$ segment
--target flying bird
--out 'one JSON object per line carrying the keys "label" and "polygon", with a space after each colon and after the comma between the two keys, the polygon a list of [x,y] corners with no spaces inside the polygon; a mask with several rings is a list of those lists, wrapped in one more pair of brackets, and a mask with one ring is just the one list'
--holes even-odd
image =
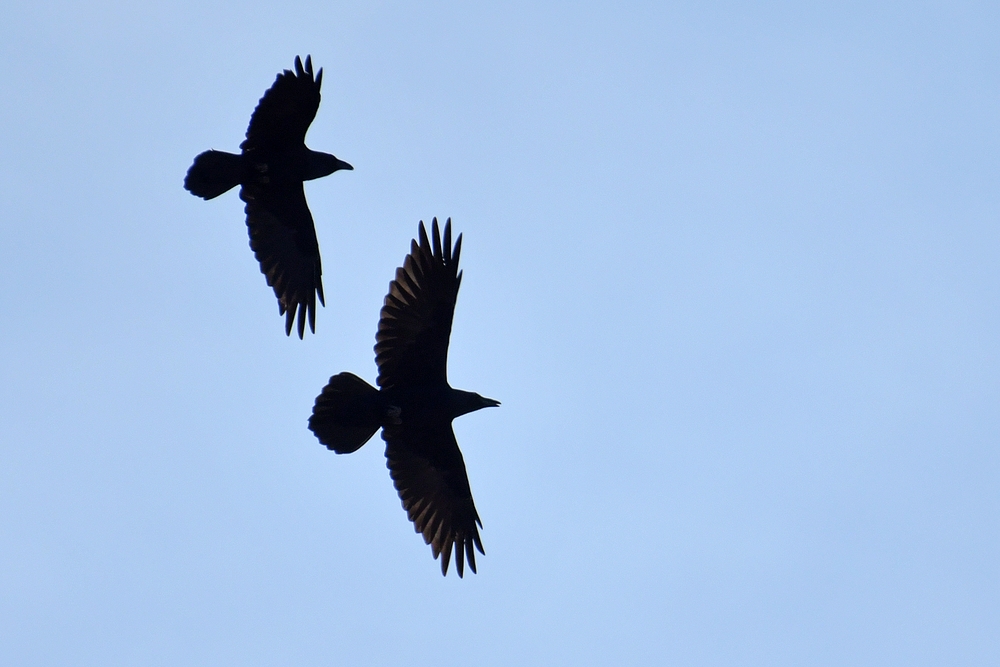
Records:
{"label": "flying bird", "polygon": [[285,315],[286,336],[290,333],[297,316],[299,337],[303,339],[306,317],[314,333],[316,296],[324,306],[320,252],[313,220],[304,195],[303,182],[326,176],[338,170],[353,170],[352,166],[330,154],[310,150],[304,143],[306,133],[317,112],[321,97],[322,69],[314,76],[311,57],[307,56],[304,68],[299,56],[294,61],[295,72],[284,70],[260,100],[252,115],[239,155],[211,149],[197,156],[184,181],[185,189],[208,201],[241,184],[240,198],[244,201],[250,244],[269,286],[273,288],[279,304],[279,313]]}
{"label": "flying bird", "polygon": [[443,245],[436,217],[429,240],[422,220],[408,255],[391,282],[381,310],[374,351],[378,368],[377,389],[359,377],[346,372],[333,376],[316,400],[308,426],[323,445],[340,455],[358,450],[381,428],[389,472],[407,515],[431,549],[435,559],[441,556],[442,574],[446,576],[453,548],[458,576],[463,577],[465,561],[476,572],[474,548],[485,554],[477,527],[483,527],[473,501],[464,461],[451,425],[456,417],[487,407],[500,406],[499,401],[450,387],[447,378],[447,355],[455,305],[462,275],[458,268],[462,237],[451,247],[451,219],[445,223]]}

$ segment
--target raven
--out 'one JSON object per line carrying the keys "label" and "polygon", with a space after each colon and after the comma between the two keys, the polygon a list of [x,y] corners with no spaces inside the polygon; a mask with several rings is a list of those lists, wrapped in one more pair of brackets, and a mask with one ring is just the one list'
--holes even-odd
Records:
{"label": "raven", "polygon": [[452,428],[453,418],[487,407],[500,406],[498,401],[470,392],[453,389],[447,381],[447,353],[455,305],[462,276],[458,269],[462,235],[451,248],[451,219],[445,224],[443,246],[436,217],[429,240],[422,220],[418,229],[420,242],[412,241],[410,252],[390,283],[380,315],[375,348],[379,390],[347,371],[333,376],[316,400],[308,426],[323,445],[341,455],[358,450],[381,426],[388,469],[408,517],[431,548],[435,560],[441,555],[442,574],[446,576],[453,547],[458,575],[463,577],[465,558],[476,573],[474,547],[485,554],[476,524],[482,526],[473,501],[464,461]]}
{"label": "raven", "polygon": [[295,72],[284,70],[260,100],[251,118],[239,155],[213,150],[199,154],[185,177],[184,186],[191,193],[208,201],[241,184],[240,197],[244,202],[251,247],[270,286],[278,299],[280,313],[286,316],[285,329],[289,336],[298,312],[298,336],[303,338],[307,312],[311,331],[315,332],[315,303],[317,293],[321,304],[325,305],[321,276],[321,258],[313,220],[304,195],[303,181],[326,176],[338,170],[353,170],[352,166],[330,154],[312,151],[305,146],[304,138],[320,104],[322,68],[314,77],[311,56],[307,56],[304,68],[298,55],[294,61]]}

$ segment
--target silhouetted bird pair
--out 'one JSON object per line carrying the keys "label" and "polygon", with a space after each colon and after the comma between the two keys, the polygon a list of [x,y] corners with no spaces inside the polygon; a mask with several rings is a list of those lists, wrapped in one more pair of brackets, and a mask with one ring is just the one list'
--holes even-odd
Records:
{"label": "silhouetted bird pair", "polygon": [[[498,406],[500,402],[450,387],[447,378],[447,353],[455,305],[462,275],[458,268],[462,236],[452,245],[450,219],[445,223],[443,240],[435,217],[429,239],[422,220],[408,254],[392,280],[380,314],[375,347],[379,390],[351,373],[335,374],[316,399],[309,426],[321,443],[339,454],[355,452],[381,428],[388,468],[406,513],[447,573],[452,551],[460,578],[466,561],[475,573],[475,548],[484,553],[477,526],[482,526],[474,504],[463,459],[451,425],[453,418],[486,407]],[[240,155],[210,150],[197,156],[185,179],[185,189],[209,200],[240,184],[251,248],[277,297],[289,336],[297,316],[299,337],[303,338],[306,318],[315,333],[315,299],[324,304],[319,249],[314,224],[304,196],[303,182],[353,167],[332,155],[308,150],[303,139],[319,107],[322,69],[314,76],[310,57],[295,60],[295,72],[284,70],[266,92],[253,112]]]}

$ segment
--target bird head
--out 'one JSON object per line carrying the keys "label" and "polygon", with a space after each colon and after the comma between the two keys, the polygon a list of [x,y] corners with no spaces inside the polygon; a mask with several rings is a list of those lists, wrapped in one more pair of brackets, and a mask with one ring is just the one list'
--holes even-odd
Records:
{"label": "bird head", "polygon": [[494,399],[484,397],[477,393],[458,390],[453,390],[452,407],[453,418],[487,407],[496,407],[500,405],[500,402]]}
{"label": "bird head", "polygon": [[310,157],[307,178],[304,180],[311,180],[329,175],[338,170],[353,170],[353,166],[331,154],[313,151],[310,151]]}

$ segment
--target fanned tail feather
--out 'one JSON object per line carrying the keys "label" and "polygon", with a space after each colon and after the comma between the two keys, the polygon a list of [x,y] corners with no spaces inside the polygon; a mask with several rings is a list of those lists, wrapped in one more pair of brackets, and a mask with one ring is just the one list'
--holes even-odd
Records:
{"label": "fanned tail feather", "polygon": [[312,415],[309,420],[309,427],[324,446],[340,454],[355,452],[370,439],[381,425],[379,409],[379,393],[377,389],[353,374],[344,372],[330,378],[328,383],[316,400]]}
{"label": "fanned tail feather", "polygon": [[210,150],[202,153],[196,157],[185,178],[184,187],[193,194],[207,200],[212,199],[224,193],[239,184],[242,178],[243,166],[242,156],[221,151]]}

